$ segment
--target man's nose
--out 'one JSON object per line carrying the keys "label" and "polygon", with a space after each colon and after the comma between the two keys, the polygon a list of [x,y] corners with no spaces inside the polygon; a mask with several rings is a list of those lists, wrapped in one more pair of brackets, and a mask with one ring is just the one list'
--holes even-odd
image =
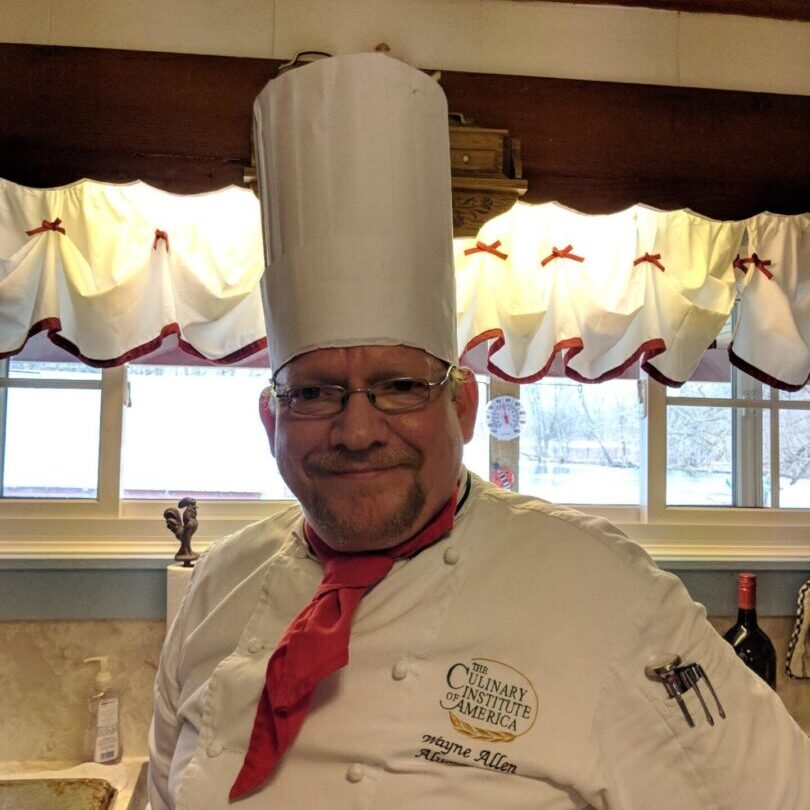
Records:
{"label": "man's nose", "polygon": [[353,451],[362,450],[375,445],[385,444],[388,440],[389,426],[386,414],[373,406],[365,392],[350,392],[344,410],[334,417],[330,433],[330,441],[333,446],[341,446]]}

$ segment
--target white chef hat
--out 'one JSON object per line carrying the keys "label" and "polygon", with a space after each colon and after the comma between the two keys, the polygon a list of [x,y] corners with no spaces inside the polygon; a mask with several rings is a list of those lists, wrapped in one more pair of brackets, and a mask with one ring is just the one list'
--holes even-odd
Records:
{"label": "white chef hat", "polygon": [[323,59],[280,75],[264,88],[254,103],[254,132],[267,264],[262,284],[271,366],[275,371],[291,359],[312,349],[364,345],[406,345],[420,348],[449,363],[457,360],[449,139],[446,98],[438,84],[423,72],[382,53],[362,53]]}

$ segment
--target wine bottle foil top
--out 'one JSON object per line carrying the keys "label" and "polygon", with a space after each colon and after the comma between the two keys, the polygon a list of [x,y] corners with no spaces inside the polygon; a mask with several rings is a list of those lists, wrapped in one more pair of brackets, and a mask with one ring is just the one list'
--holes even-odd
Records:
{"label": "wine bottle foil top", "polygon": [[740,608],[750,610],[756,608],[756,586],[757,578],[756,574],[749,572],[743,572],[738,575],[738,604]]}

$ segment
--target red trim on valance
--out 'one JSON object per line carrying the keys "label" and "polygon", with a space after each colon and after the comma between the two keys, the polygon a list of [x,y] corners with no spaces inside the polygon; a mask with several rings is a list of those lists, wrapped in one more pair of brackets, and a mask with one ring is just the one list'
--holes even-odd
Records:
{"label": "red trim on valance", "polygon": [[23,350],[29,339],[46,330],[56,330],[61,329],[61,321],[57,318],[46,318],[33,325],[29,330],[24,341],[18,348],[5,352],[0,352],[0,360],[19,354]]}
{"label": "red trim on valance", "polygon": [[666,342],[660,338],[655,338],[644,342],[620,365],[605,372],[596,378],[587,378],[567,366],[569,359],[568,355],[564,357],[564,372],[566,376],[579,382],[589,384],[596,384],[620,377],[641,358],[644,365],[652,359],[666,351]]}
{"label": "red trim on valance", "polygon": [[803,383],[797,384],[790,384],[775,378],[744,360],[733,352],[733,340],[729,345],[728,349],[729,359],[732,364],[743,372],[765,384],[777,389],[791,392],[795,392],[804,388],[810,381],[810,373]]}
{"label": "red trim on valance", "polygon": [[464,348],[460,354],[460,358],[471,351],[479,345],[488,341],[503,338],[503,332],[499,329],[495,328],[481,333],[467,342]]}
{"label": "red trim on valance", "polygon": [[[482,343],[489,341],[494,341],[487,349],[487,371],[501,379],[517,384],[527,384],[535,382],[547,376],[558,354],[564,352],[562,358],[563,372],[566,377],[585,384],[596,384],[620,377],[642,357],[645,370],[649,361],[666,351],[666,342],[661,338],[655,338],[644,342],[626,359],[618,366],[607,371],[596,378],[587,378],[570,368],[570,361],[583,350],[583,342],[581,338],[569,338],[555,344],[545,365],[538,371],[524,377],[515,377],[505,372],[492,362],[491,357],[505,346],[505,338],[501,329],[491,329],[478,335],[466,344],[461,354],[462,357]],[[678,386],[682,383],[670,383]]]}
{"label": "red trim on valance", "polygon": [[239,362],[259,352],[267,349],[267,338],[261,338],[243,347],[220,359],[211,359],[206,357],[195,349],[191,344],[184,341],[178,332],[178,345],[182,350],[188,354],[216,365],[227,365]]}
{"label": "red trim on valance", "polygon": [[[512,383],[521,384],[533,383],[547,375],[551,368],[557,355],[563,350],[567,350],[563,364],[565,371],[565,363],[572,358],[582,350],[583,344],[581,338],[570,338],[559,342],[554,345],[545,365],[539,371],[524,377],[515,377],[502,370],[488,359],[487,367],[488,371],[498,377]],[[488,351],[489,358],[506,344],[502,338],[494,342]]]}
{"label": "red trim on valance", "polygon": [[20,353],[30,338],[39,333],[47,330],[47,337],[52,343],[75,357],[86,365],[95,368],[109,368],[116,367],[148,355],[157,349],[169,335],[177,336],[178,347],[185,353],[215,365],[227,365],[236,363],[267,348],[267,338],[261,338],[233,352],[225,357],[217,359],[208,358],[183,339],[180,325],[175,322],[164,326],[158,336],[147,342],[131,349],[118,357],[107,359],[90,358],[83,354],[76,344],[61,335],[62,324],[60,318],[47,318],[37,323],[29,329],[26,339],[21,346],[14,350],[0,353],[0,360]]}
{"label": "red trim on valance", "polygon": [[649,376],[661,384],[669,387],[680,388],[687,382],[686,380],[680,381],[673,380],[669,378],[645,360],[642,364],[641,367]]}

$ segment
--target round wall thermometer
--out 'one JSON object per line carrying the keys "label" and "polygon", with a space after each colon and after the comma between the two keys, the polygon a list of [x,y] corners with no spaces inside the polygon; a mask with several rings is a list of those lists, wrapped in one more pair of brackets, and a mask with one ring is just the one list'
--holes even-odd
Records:
{"label": "round wall thermometer", "polygon": [[522,427],[526,421],[526,412],[519,399],[509,396],[499,396],[489,401],[486,410],[486,421],[488,429],[491,435],[498,440],[507,441],[516,439],[519,435]]}

